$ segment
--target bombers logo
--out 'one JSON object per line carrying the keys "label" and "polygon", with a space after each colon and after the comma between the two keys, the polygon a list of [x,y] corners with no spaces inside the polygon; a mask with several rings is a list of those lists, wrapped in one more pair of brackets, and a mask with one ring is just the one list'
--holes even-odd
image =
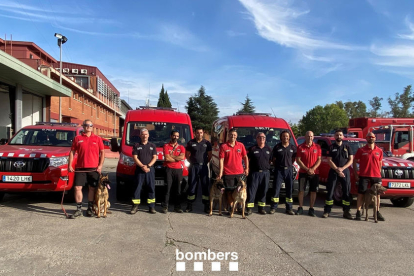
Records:
{"label": "bombers logo", "polygon": [[403,174],[403,170],[398,169],[396,170],[395,171],[395,175],[398,176],[402,176]]}
{"label": "bombers logo", "polygon": [[237,152],[240,153],[241,153],[241,149],[237,149]]}

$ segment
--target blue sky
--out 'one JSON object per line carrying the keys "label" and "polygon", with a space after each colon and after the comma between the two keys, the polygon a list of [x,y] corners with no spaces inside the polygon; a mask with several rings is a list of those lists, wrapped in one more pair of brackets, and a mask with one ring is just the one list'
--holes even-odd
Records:
{"label": "blue sky", "polygon": [[390,110],[386,99],[414,82],[414,1],[353,0],[343,1],[308,0],[304,1],[231,0],[83,1],[51,1],[1,0],[0,5],[0,37],[13,35],[13,40],[34,42],[58,60],[59,50],[53,33],[57,32],[69,37],[63,49],[63,61],[97,66],[121,92],[121,97],[129,102],[134,107],[144,104],[149,95],[151,104],[156,104],[162,83],[168,92],[173,106],[184,112],[185,101],[203,85],[218,104],[220,116],[229,115],[237,111],[248,93],[258,112],[272,112],[289,121],[296,122],[311,108],[340,100],[345,101],[362,101],[366,103],[375,96],[383,97],[383,110]]}

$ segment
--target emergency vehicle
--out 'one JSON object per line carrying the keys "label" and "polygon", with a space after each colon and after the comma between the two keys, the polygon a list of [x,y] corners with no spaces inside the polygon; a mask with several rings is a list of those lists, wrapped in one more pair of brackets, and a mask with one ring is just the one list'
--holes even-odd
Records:
{"label": "emergency vehicle", "polygon": [[[381,198],[389,198],[395,207],[408,207],[412,205],[414,201],[414,162],[395,157],[389,157],[384,153],[381,175],[382,179],[382,185],[388,189],[384,195],[381,195]],[[326,185],[330,168],[328,161],[329,150],[329,146],[335,143],[335,138],[331,135],[325,135],[323,136],[315,136],[313,141],[321,146],[322,152],[322,157],[321,164],[319,168],[320,176],[319,174],[320,183]],[[358,138],[344,137],[342,142],[351,146],[354,156],[357,150],[367,144],[365,139]],[[357,185],[354,177],[354,173],[352,165],[349,167],[351,178],[351,195],[355,196],[358,194]],[[334,200],[337,205],[341,205],[341,201],[342,191],[340,183],[337,183],[334,193]],[[306,139],[303,137],[298,138],[298,143],[303,143]]]}
{"label": "emergency vehicle", "polygon": [[[180,137],[178,143],[186,147],[187,142],[193,138],[193,132],[190,118],[188,114],[178,112],[173,108],[163,108],[142,106],[136,110],[129,110],[126,114],[123,134],[119,147],[116,138],[111,138],[111,150],[115,152],[119,151],[120,155],[116,171],[116,180],[117,184],[116,195],[118,200],[128,200],[132,197],[135,180],[134,175],[136,166],[132,156],[132,150],[135,143],[141,142],[140,135],[141,129],[146,128],[149,132],[149,142],[156,144],[158,158],[154,166],[155,170],[156,200],[163,194],[163,189],[165,185],[165,168],[163,165],[164,160],[163,151],[163,146],[170,141],[170,135],[172,130],[178,130]],[[186,159],[182,161],[183,173],[183,178],[182,189],[185,189],[188,182],[188,169],[189,163]],[[145,192],[141,194],[145,197]]]}
{"label": "emergency vehicle", "polygon": [[[35,125],[27,126],[21,129],[4,145],[0,146],[0,201],[6,192],[54,191],[71,190],[74,177],[74,173],[68,173],[68,160],[73,138],[81,133],[84,129],[76,124],[60,123],[39,122]],[[76,162],[76,155],[74,159],[74,165]]]}
{"label": "emergency vehicle", "polygon": [[[273,149],[274,146],[280,142],[280,133],[286,129],[290,134],[290,143],[297,146],[296,140],[292,131],[288,123],[284,119],[273,117],[267,113],[236,113],[236,115],[223,117],[216,120],[213,124],[211,135],[211,141],[213,146],[212,157],[210,164],[213,179],[219,172],[219,148],[220,144],[225,143],[228,139],[228,133],[230,129],[235,128],[238,134],[237,141],[243,143],[247,152],[247,149],[256,144],[256,134],[259,132],[263,132],[266,136],[266,144]],[[299,167],[295,161],[293,172],[294,177],[293,188],[293,196],[297,198],[298,192],[298,173]],[[271,166],[269,189],[273,189],[273,180],[274,168]],[[281,196],[285,196],[285,183],[282,183],[280,192]],[[307,194],[308,190],[304,193]]]}
{"label": "emergency vehicle", "polygon": [[394,156],[414,161],[414,153],[413,138],[414,118],[368,118],[358,118],[350,119],[348,128],[343,128],[344,134],[352,135],[359,138],[364,138],[368,132],[373,132],[376,136],[376,144]]}

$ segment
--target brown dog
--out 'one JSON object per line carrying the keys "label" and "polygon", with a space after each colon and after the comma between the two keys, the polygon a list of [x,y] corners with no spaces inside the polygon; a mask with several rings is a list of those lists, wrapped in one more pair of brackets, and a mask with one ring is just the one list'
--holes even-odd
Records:
{"label": "brown dog", "polygon": [[371,188],[365,192],[364,202],[366,215],[365,220],[366,221],[368,221],[368,214],[369,206],[372,202],[373,204],[373,208],[375,223],[379,222],[378,221],[377,216],[377,199],[378,195],[384,194],[387,189],[383,187],[381,183],[374,183]]}
{"label": "brown dog", "polygon": [[232,207],[230,217],[232,219],[237,203],[241,203],[242,209],[242,218],[246,219],[245,214],[245,204],[247,197],[247,187],[246,182],[239,178],[238,181],[236,188],[232,193]]}
{"label": "brown dog", "polygon": [[108,200],[109,196],[108,189],[110,183],[108,174],[105,175],[101,174],[99,180],[98,185],[95,190],[94,210],[97,217],[98,218],[100,218],[102,213],[102,217],[106,218],[108,211],[109,206],[110,208],[110,203]]}
{"label": "brown dog", "polygon": [[224,189],[224,184],[222,179],[218,179],[216,180],[215,180],[210,190],[210,211],[209,216],[212,216],[213,206],[214,199],[219,201],[219,215],[222,216],[222,201]]}

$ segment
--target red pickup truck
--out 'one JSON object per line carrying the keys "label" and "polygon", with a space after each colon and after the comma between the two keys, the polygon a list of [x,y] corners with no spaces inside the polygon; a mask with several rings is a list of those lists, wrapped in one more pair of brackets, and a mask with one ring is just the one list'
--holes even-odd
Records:
{"label": "red pickup truck", "polygon": [[[382,185],[388,189],[384,195],[381,195],[381,198],[389,198],[395,207],[408,207],[412,205],[414,201],[414,162],[394,157],[388,157],[384,152],[383,164],[381,173],[382,179]],[[330,167],[328,163],[329,146],[335,142],[335,138],[332,136],[315,136],[313,141],[321,146],[322,152],[322,161],[320,167],[320,183],[325,185],[327,182],[328,174]],[[352,149],[355,156],[357,149],[366,145],[366,140],[359,138],[343,138],[343,142],[349,145]],[[339,183],[334,190],[334,201],[337,205],[341,205],[341,201],[342,191]],[[350,167],[351,177],[351,195],[357,196],[357,186],[355,180],[352,166]],[[297,139],[298,144],[302,144],[305,140],[304,136]]]}
{"label": "red pickup truck", "polygon": [[71,190],[73,182],[73,173],[68,173],[68,158],[73,138],[83,130],[81,127],[74,124],[56,123],[50,123],[46,122],[24,127],[13,136],[7,144],[0,146],[0,200],[3,199],[5,192],[12,192],[49,191],[56,191]]}

